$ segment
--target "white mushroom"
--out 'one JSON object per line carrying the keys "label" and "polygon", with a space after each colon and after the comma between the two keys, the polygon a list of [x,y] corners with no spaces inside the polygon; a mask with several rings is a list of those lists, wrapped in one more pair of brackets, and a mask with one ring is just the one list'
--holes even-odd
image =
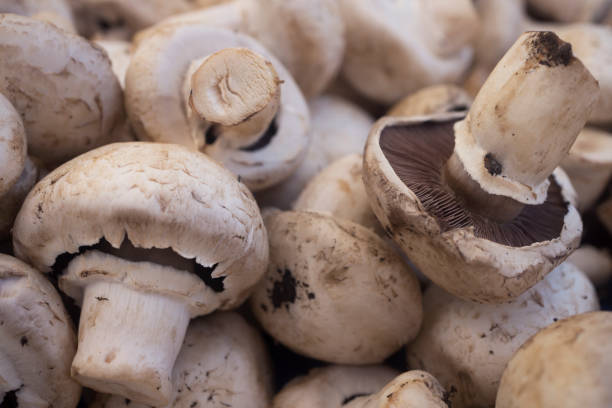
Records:
{"label": "white mushroom", "polygon": [[13,186],[18,180],[24,169],[27,152],[27,142],[25,132],[21,118],[11,103],[0,92],[0,197],[4,196]]}
{"label": "white mushroom", "polygon": [[449,112],[458,112],[467,111],[472,103],[472,99],[465,90],[457,86],[448,84],[440,84],[423,88],[405,97],[394,105],[385,116],[418,116]]}
{"label": "white mushroom", "polygon": [[[252,327],[237,313],[221,312],[212,315],[196,319],[189,326],[180,352],[174,367],[175,395],[167,408],[208,407],[235,407],[268,408],[272,398],[271,378],[272,370],[265,346],[258,332]],[[147,408],[149,407],[118,396],[99,395],[90,408]]]}
{"label": "white mushroom", "polygon": [[[296,84],[283,66],[256,41],[243,35],[194,23],[174,25],[151,35],[141,42],[132,57],[126,80],[126,105],[131,124],[139,139],[177,143],[205,152],[241,178],[250,189],[257,190],[274,185],[290,175],[302,161],[308,144],[309,115],[307,106]],[[233,52],[234,57],[226,58],[227,54],[217,52],[226,48],[248,48],[247,52]],[[211,108],[205,111],[203,106],[193,106],[194,98]],[[256,117],[248,116],[261,110],[262,114]],[[247,73],[251,82],[243,81]],[[217,111],[218,115],[210,116],[211,111]],[[276,100],[280,91],[280,103]]]}
{"label": "white mushroom", "polygon": [[586,276],[573,265],[565,262],[554,270],[542,281],[510,303],[495,305],[473,303],[455,298],[432,284],[424,294],[424,325],[416,340],[408,346],[408,367],[426,370],[434,375],[447,390],[451,391],[449,398],[453,408],[492,407],[504,367],[516,351],[529,337],[552,322],[577,314],[599,309],[597,295],[593,286]]}
{"label": "white mushroom", "polygon": [[278,212],[267,215],[265,220],[270,240],[270,260],[266,276],[260,283],[250,299],[251,309],[263,328],[277,340],[297,353],[321,360],[342,364],[364,364],[379,363],[416,336],[421,322],[421,294],[417,279],[392,248],[373,232],[355,223],[312,212]]}
{"label": "white mushroom", "polygon": [[265,271],[268,255],[267,236],[256,204],[248,189],[226,170],[204,155],[174,144],[132,143],[117,143],[90,151],[56,169],[40,181],[26,200],[17,217],[13,231],[14,253],[46,272],[53,270],[59,275],[59,287],[82,306],[80,322],[78,351],[72,363],[72,375],[79,382],[98,391],[122,395],[135,401],[153,405],[168,405],[173,391],[171,372],[190,318],[238,306],[248,295]]}
{"label": "white mushroom", "polygon": [[2,407],[55,408],[75,408],[80,396],[81,388],[70,376],[70,363],[76,351],[76,340],[73,326],[58,294],[50,283],[37,271],[15,258],[0,254],[0,400]]}
{"label": "white mushroom", "polygon": [[67,31],[75,33],[76,29],[72,14],[71,8],[66,0],[3,0],[0,4],[0,13],[10,13],[30,17],[39,20],[51,23]]}

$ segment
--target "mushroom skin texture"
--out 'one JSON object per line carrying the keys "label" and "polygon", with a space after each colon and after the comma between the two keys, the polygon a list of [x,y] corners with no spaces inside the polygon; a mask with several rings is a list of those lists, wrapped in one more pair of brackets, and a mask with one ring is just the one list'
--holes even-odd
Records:
{"label": "mushroom skin texture", "polygon": [[584,125],[597,96],[597,83],[582,64],[571,55],[571,47],[550,32],[529,32],[520,37],[495,69],[477,96],[464,120],[458,113],[425,118],[383,118],[372,128],[364,154],[364,180],[374,212],[387,232],[421,271],[438,285],[458,297],[478,302],[499,303],[512,300],[539,281],[577,247],[582,231],[582,223],[575,207],[575,193],[565,173],[557,167]]}
{"label": "mushroom skin texture", "polygon": [[0,333],[0,400],[1,406],[75,408],[80,398],[81,386],[70,377],[70,363],[76,351],[76,338],[73,326],[58,294],[49,281],[33,268],[13,257],[0,254],[0,319],[2,326]]}
{"label": "mushroom skin texture", "polygon": [[7,13],[16,14],[51,23],[62,29],[72,33],[76,33],[75,25],[70,6],[66,0],[3,0],[0,6],[0,13]]}
{"label": "mushroom skin texture", "polygon": [[371,99],[384,104],[391,104],[422,87],[439,83],[452,83],[458,81],[470,64],[473,52],[470,44],[478,26],[478,18],[471,1],[461,0],[452,2],[423,0],[392,2],[377,0],[358,1],[343,0],[339,1],[346,28],[346,49],[341,74],[359,92]]}
{"label": "mushroom skin texture", "polygon": [[[182,347],[174,367],[175,394],[174,398],[167,408],[187,408],[196,406],[201,408],[225,406],[259,408],[268,408],[272,399],[272,385],[271,376],[272,370],[266,348],[259,332],[248,324],[240,314],[230,312],[220,312],[193,320],[188,329]],[[89,408],[148,408],[149,406],[135,403],[122,397],[98,394],[96,400]]]}
{"label": "mushroom skin texture", "polygon": [[64,273],[59,276],[59,287],[82,306],[78,351],[72,364],[72,374],[79,382],[99,391],[122,395],[137,402],[153,405],[167,405],[172,394],[171,372],[190,318],[239,306],[264,274],[268,258],[267,235],[257,206],[250,192],[227,171],[205,155],[177,145],[133,142],[108,145],[91,151],[60,166],[40,181],[28,196],[17,217],[13,231],[14,248],[16,255],[46,272]]}
{"label": "mushroom skin texture", "polygon": [[354,366],[332,365],[325,367],[312,369],[307,375],[293,379],[274,397],[272,408],[338,408],[361,396],[373,394],[377,392],[400,373],[390,368],[382,365],[366,366]]}
{"label": "mushroom skin texture", "polygon": [[235,0],[220,5],[171,17],[138,34],[135,39],[136,44],[156,31],[165,30],[170,26],[184,24],[200,24],[242,33],[254,38],[274,54],[288,70],[308,100],[322,93],[339,71],[341,65],[345,47],[344,24],[337,1],[332,0]]}
{"label": "mushroom skin texture", "polygon": [[11,102],[22,118],[27,136],[29,153],[39,158],[47,165],[55,165],[93,148],[111,142],[113,130],[122,119],[123,106],[121,89],[113,73],[106,53],[82,38],[64,31],[50,24],[29,18],[10,14],[0,15],[0,91]]}
{"label": "mushroom skin texture", "polygon": [[27,141],[23,124],[21,118],[9,100],[0,93],[0,194],[0,198],[8,192],[18,180],[24,169],[27,152]]}
{"label": "mushroom skin texture", "polygon": [[[256,41],[244,35],[195,23],[173,25],[163,30],[158,30],[139,43],[133,54],[126,78],[126,105],[129,118],[137,137],[141,140],[180,144],[206,153],[238,176],[251,190],[256,191],[273,185],[288,177],[299,165],[303,159],[309,142],[309,115],[306,103],[298,87],[282,64]],[[245,48],[261,56],[271,63],[281,82],[280,101],[276,115],[265,132],[253,143],[235,147],[225,141],[221,133],[217,138],[205,117],[198,121],[191,111],[190,95],[193,88],[193,76],[189,65],[202,64],[201,59],[211,56],[222,49],[235,47]],[[240,81],[238,77],[232,79],[231,72],[228,76],[220,76],[218,90],[223,96],[223,88],[228,81]]]}
{"label": "mushroom skin texture", "polygon": [[368,364],[379,363],[417,335],[421,322],[422,309],[420,287],[413,273],[392,248],[373,232],[355,223],[315,212],[278,212],[269,214],[265,219],[270,241],[270,260],[267,273],[251,297],[250,302],[251,310],[264,329],[278,341],[299,354],[325,361],[341,364]]}
{"label": "mushroom skin texture", "polygon": [[429,115],[437,113],[454,112],[467,111],[471,105],[473,100],[471,96],[464,90],[458,86],[450,84],[439,84],[423,88],[399,101],[389,110],[385,116],[416,116]]}
{"label": "mushroom skin texture", "polygon": [[600,309],[594,287],[587,277],[572,264],[563,263],[536,285],[510,303],[495,305],[474,303],[453,297],[434,285],[428,288],[424,296],[424,325],[415,341],[408,346],[407,355],[409,368],[426,370],[434,375],[447,390],[456,390],[448,397],[453,408],[493,407],[498,386],[505,366],[522,343],[538,331],[554,321],[574,315]]}
{"label": "mushroom skin texture", "polygon": [[308,183],[313,177],[337,159],[350,154],[362,154],[369,131],[374,122],[373,118],[358,106],[353,104],[342,98],[330,95],[323,95],[311,100],[309,104],[311,123],[310,129],[311,139],[304,159],[294,173],[282,182],[270,188],[257,192],[256,197],[260,206],[274,206],[283,210],[289,210]]}
{"label": "mushroom skin texture", "polygon": [[612,174],[612,134],[593,128],[585,128],[580,132],[568,155],[561,161],[561,166],[569,177],[577,193],[577,206],[581,213],[591,208],[607,186]]}
{"label": "mushroom skin texture", "polygon": [[578,408],[582,407],[603,408],[610,407],[612,403],[612,390],[609,386],[609,375],[612,370],[612,346],[609,340],[612,335],[612,312],[601,311],[578,315],[552,324],[539,332],[527,341],[509,362],[504,372],[496,399],[496,408],[514,408],[532,406],[543,408]]}

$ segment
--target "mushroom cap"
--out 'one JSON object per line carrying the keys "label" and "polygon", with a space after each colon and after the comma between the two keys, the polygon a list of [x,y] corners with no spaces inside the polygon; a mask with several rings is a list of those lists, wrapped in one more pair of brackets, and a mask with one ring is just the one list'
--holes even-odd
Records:
{"label": "mushroom cap", "polygon": [[0,207],[2,210],[0,213],[0,240],[8,238],[16,216],[26,196],[36,183],[40,174],[40,170],[35,163],[30,157],[26,157],[25,166],[19,177],[10,190],[0,197]]}
{"label": "mushroom cap", "polygon": [[[522,213],[510,223],[499,225],[465,211],[453,194],[441,188],[441,169],[453,152],[453,123],[461,117],[457,113],[427,118],[383,118],[373,126],[366,146],[364,158],[364,182],[375,214],[387,232],[421,271],[438,285],[458,297],[478,302],[501,303],[515,298],[539,281],[551,270],[565,259],[578,245],[582,231],[582,223],[578,212],[572,204],[575,194],[565,173],[558,167],[552,176],[547,202],[540,206],[526,206]],[[395,170],[380,145],[393,154],[397,162]],[[426,171],[424,178],[413,181],[404,177],[412,177],[420,171]],[[403,178],[411,183],[411,187],[404,183]]]}
{"label": "mushroom cap", "polygon": [[[221,279],[222,286],[216,290],[190,273],[167,283],[177,287],[177,295],[204,296],[207,300],[194,305],[209,312],[211,305],[229,308],[237,305],[246,298],[249,290],[264,274],[268,253],[266,232],[257,206],[250,192],[227,171],[206,156],[177,145],[132,142],[107,145],[84,154],[57,168],[38,183],[28,196],[16,219],[13,234],[15,254],[43,271],[50,271],[61,254],[81,252],[105,239],[113,248],[120,248],[127,241],[137,249],[171,249],[175,253],[212,271],[211,279]],[[138,287],[137,275],[119,271],[114,274],[83,274],[82,279],[121,279]],[[155,273],[169,268],[158,264],[156,269],[151,269],[148,290],[163,288],[164,279],[154,280]],[[81,257],[75,261],[87,262],[86,258]]]}
{"label": "mushroom cap", "polygon": [[16,15],[0,15],[0,92],[6,96],[21,115],[28,139],[28,151],[47,164],[57,164],[86,151],[111,141],[112,131],[121,119],[123,109],[121,89],[113,73],[106,53],[79,36],[68,33],[48,23]]}
{"label": "mushroom cap", "polygon": [[563,159],[561,166],[569,177],[577,193],[578,208],[582,211],[589,209],[599,197],[608,183],[612,174],[612,134],[604,131],[592,128],[585,128],[578,136],[567,156]]}
{"label": "mushroom cap", "polygon": [[342,71],[343,75],[353,87],[366,96],[381,103],[389,104],[422,87],[439,83],[450,83],[458,81],[469,65],[472,57],[471,38],[478,25],[477,16],[472,3],[464,0],[452,2],[434,1],[427,0],[403,2],[392,2],[377,0],[360,1],[342,0],[339,2],[346,27],[346,48]]}
{"label": "mushroom cap", "polygon": [[311,179],[318,173],[334,161],[346,155],[353,154],[362,154],[369,131],[374,122],[373,117],[358,106],[340,97],[329,95],[322,95],[308,102],[311,118],[311,139],[304,159],[294,173],[282,182],[270,188],[257,193],[256,197],[261,206],[275,206],[284,210],[288,210]]}
{"label": "mushroom cap", "polygon": [[439,84],[423,88],[405,97],[394,105],[385,116],[415,116],[430,115],[436,113],[467,111],[472,103],[472,98],[465,90],[458,86],[450,84]]}
{"label": "mushroom cap", "polygon": [[[194,402],[206,402],[204,406],[225,406],[259,408],[268,408],[272,397],[271,367],[265,346],[259,332],[248,324],[240,314],[230,312],[219,312],[208,316],[199,318],[191,322],[174,367],[175,397],[168,407],[177,408],[192,407]],[[96,401],[89,408],[141,408],[139,404],[119,396],[113,396],[98,394]]]}
{"label": "mushroom cap", "polygon": [[610,340],[612,333],[612,312],[602,311],[582,314],[554,323],[539,332],[525,343],[509,362],[503,374],[496,401],[496,408],[507,408],[535,406],[542,408],[578,408],[582,407],[603,408],[612,406],[612,389],[609,381],[612,370],[612,344]]}
{"label": "mushroom cap", "polygon": [[498,386],[505,366],[522,344],[532,335],[554,321],[578,314],[599,309],[596,291],[588,278],[572,264],[563,263],[536,285],[511,302],[504,304],[479,304],[455,298],[434,285],[427,289],[424,296],[424,324],[416,340],[409,345],[407,353],[409,367],[426,370],[434,375],[447,390],[457,390],[449,398],[453,408],[482,407],[493,406]]}
{"label": "mushroom cap", "polygon": [[274,397],[272,408],[338,408],[360,396],[376,393],[398,374],[395,370],[385,366],[364,366],[360,367],[334,365],[326,367],[313,369],[307,375],[293,379]]}
{"label": "mushroom cap", "polygon": [[[13,368],[18,380],[15,388],[0,386],[1,399],[6,391],[15,391],[18,407],[42,407],[75,408],[80,396],[81,386],[70,378],[70,364],[76,351],[76,338],[73,327],[59,296],[51,284],[38,272],[26,264],[15,258],[0,254],[0,326],[0,360],[4,360],[2,376],[6,374],[7,364]],[[8,378],[0,378],[0,383],[5,383]]]}
{"label": "mushroom cap", "polygon": [[382,232],[380,225],[370,206],[362,178],[362,171],[363,159],[361,155],[351,154],[335,161],[311,179],[294,204],[293,210],[300,211],[310,211],[327,213],[333,216],[354,222],[377,232]]}
{"label": "mushroom cap", "polygon": [[9,100],[0,93],[0,179],[0,198],[6,194],[17,181],[24,169],[27,151],[27,142],[25,132],[21,118]]}
{"label": "mushroom cap", "polygon": [[139,139],[181,144],[198,150],[200,140],[195,140],[187,116],[181,90],[191,62],[228,47],[244,47],[256,52],[272,63],[281,81],[281,103],[275,122],[277,130],[270,142],[260,148],[225,149],[221,143],[210,144],[201,149],[241,178],[251,189],[256,190],[270,186],[289,176],[303,159],[309,139],[308,135],[309,115],[307,106],[299,89],[287,71],[276,58],[254,39],[231,31],[208,27],[197,23],[171,25],[156,31],[141,41],[134,52],[126,79],[126,106],[130,120]]}
{"label": "mushroom cap", "polygon": [[25,16],[55,24],[58,27],[71,32],[75,32],[74,22],[70,5],[66,0],[3,0],[0,6],[0,13],[10,13]]}
{"label": "mushroom cap", "polygon": [[270,241],[270,260],[267,274],[251,297],[251,309],[265,330],[281,343],[300,354],[325,361],[343,364],[364,364],[379,363],[413,338],[420,327],[422,310],[420,287],[414,275],[392,248],[373,232],[355,223],[312,212],[283,212],[270,214],[265,219]]}

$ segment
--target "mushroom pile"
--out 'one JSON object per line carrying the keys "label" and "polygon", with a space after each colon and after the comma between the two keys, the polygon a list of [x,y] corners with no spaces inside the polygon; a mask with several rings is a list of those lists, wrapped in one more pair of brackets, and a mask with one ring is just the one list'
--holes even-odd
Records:
{"label": "mushroom pile", "polygon": [[0,2],[0,408],[612,408],[612,26],[612,1],[488,0],[9,0]]}

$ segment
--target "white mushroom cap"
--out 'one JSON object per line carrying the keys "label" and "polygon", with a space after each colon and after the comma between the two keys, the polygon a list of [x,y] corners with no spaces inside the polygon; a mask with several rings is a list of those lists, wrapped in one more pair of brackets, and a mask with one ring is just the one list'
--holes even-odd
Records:
{"label": "white mushroom cap", "polygon": [[9,100],[0,93],[0,198],[6,194],[17,181],[24,169],[27,151],[27,142],[23,125],[21,118]]}
{"label": "white mushroom cap", "polygon": [[318,173],[334,161],[348,154],[361,154],[363,150],[370,129],[374,122],[373,118],[359,107],[337,96],[323,95],[310,101],[309,106],[311,117],[311,140],[304,159],[294,173],[282,182],[275,186],[257,193],[256,197],[261,206],[274,206],[285,210],[289,209],[310,180]]}
{"label": "white mushroom cap", "polygon": [[[169,377],[190,317],[234,307],[242,303],[265,271],[268,253],[266,233],[256,204],[250,192],[228,172],[206,156],[177,145],[145,143],[118,143],[93,150],[57,168],[41,181],[28,196],[16,220],[13,233],[15,253],[45,271],[60,267],[63,253],[84,253],[72,261],[60,280],[61,288],[83,304],[79,332],[79,348],[73,364],[73,370],[79,381],[102,391],[117,393],[144,403],[161,404],[167,403],[172,391]],[[89,249],[104,239],[109,244],[100,246],[111,254]]]}
{"label": "white mushroom cap", "polygon": [[608,283],[612,278],[612,257],[608,251],[604,249],[598,249],[589,245],[582,245],[567,258],[567,262],[574,264],[577,268],[584,272],[595,286],[599,286]]}
{"label": "white mushroom cap", "polygon": [[70,378],[70,363],[76,351],[76,340],[73,327],[59,296],[49,281],[31,267],[15,258],[0,253],[0,401],[4,398],[3,406],[11,406],[11,401],[20,407],[43,408],[76,408],[82,387]]}
{"label": "white mushroom cap", "polygon": [[416,336],[421,322],[421,294],[417,279],[391,247],[373,232],[355,223],[312,212],[283,212],[271,214],[265,219],[270,241],[270,260],[267,273],[250,299],[251,309],[263,328],[277,340],[297,353],[321,360],[342,364],[368,364],[380,362]]}
{"label": "white mushroom cap", "polygon": [[510,361],[504,372],[496,399],[496,408],[519,408],[535,406],[539,408],[560,408],[609,408],[612,404],[612,389],[609,381],[612,370],[612,312],[601,311],[583,314],[559,321],[539,332],[523,345]]}
{"label": "white mushroom cap", "polygon": [[609,181],[612,174],[612,134],[592,128],[585,128],[581,132],[567,155],[561,163],[562,168],[566,171],[576,191],[577,195],[578,209],[582,211],[588,210],[595,202],[604,190]]}
{"label": "white mushroom cap", "polygon": [[362,1],[342,0],[339,2],[346,27],[347,46],[342,68],[342,74],[355,89],[372,99],[387,104],[394,103],[404,96],[425,86],[447,82],[457,82],[468,67],[472,57],[471,40],[477,29],[478,19],[471,1],[463,0],[450,2],[425,0],[393,2],[374,0]]}
{"label": "white mushroom cap", "polygon": [[57,164],[81,153],[111,141],[112,131],[121,119],[123,109],[121,89],[111,69],[111,65],[105,53],[84,39],[59,29],[52,25],[25,17],[7,14],[0,17],[0,92],[6,96],[21,115],[28,139],[28,151],[47,164]]}
{"label": "white mushroom cap", "polygon": [[[175,396],[167,408],[208,407],[224,406],[258,408],[268,408],[272,399],[271,368],[266,348],[258,332],[252,327],[238,313],[221,312],[192,321],[188,329],[183,344],[174,367]],[[147,406],[138,404],[119,396],[98,395],[97,400],[89,408],[146,408]]]}
{"label": "white mushroom cap", "polygon": [[0,4],[0,13],[9,13],[21,15],[48,22],[53,24],[60,28],[70,32],[76,32],[75,26],[70,6],[66,0],[3,0]]}
{"label": "white mushroom cap", "polygon": [[25,166],[19,177],[8,192],[0,197],[0,209],[3,209],[0,213],[0,240],[8,238],[11,229],[16,216],[26,196],[33,187],[39,178],[41,170],[37,165],[30,157],[26,157]]}
{"label": "white mushroom cap", "polygon": [[472,99],[466,91],[456,85],[448,84],[439,84],[423,88],[405,97],[394,105],[385,116],[418,116],[449,112],[467,111],[472,103]]}
{"label": "white mushroom cap", "polygon": [[432,284],[424,294],[424,325],[416,340],[408,346],[408,362],[410,367],[426,370],[434,375],[451,394],[449,398],[453,408],[486,407],[494,405],[496,392],[505,366],[515,352],[528,338],[550,323],[573,315],[599,309],[597,295],[593,286],[586,276],[570,263],[564,263],[554,270],[542,281],[510,303],[495,305],[479,304],[461,300],[450,295]]}
{"label": "white mushroom cap", "polygon": [[[241,178],[250,189],[257,190],[270,186],[289,176],[297,167],[303,159],[309,139],[308,135],[309,117],[307,106],[297,86],[285,68],[272,55],[253,39],[230,31],[212,28],[197,23],[173,25],[155,32],[139,43],[133,55],[126,79],[126,105],[132,125],[139,139],[177,143],[205,152]],[[244,47],[259,54],[272,63],[282,83],[279,109],[276,118],[270,126],[270,140],[264,134],[260,139],[264,145],[255,144],[237,149],[227,147],[221,143],[206,144],[205,131],[198,125],[194,126],[187,115],[186,102],[182,90],[190,64],[222,49],[231,47]]]}
{"label": "white mushroom cap", "polygon": [[340,408],[354,399],[366,395],[376,393],[398,374],[395,370],[385,366],[360,366],[362,367],[333,365],[328,367],[312,369],[306,376],[296,378],[287,384],[274,398],[272,408]]}

